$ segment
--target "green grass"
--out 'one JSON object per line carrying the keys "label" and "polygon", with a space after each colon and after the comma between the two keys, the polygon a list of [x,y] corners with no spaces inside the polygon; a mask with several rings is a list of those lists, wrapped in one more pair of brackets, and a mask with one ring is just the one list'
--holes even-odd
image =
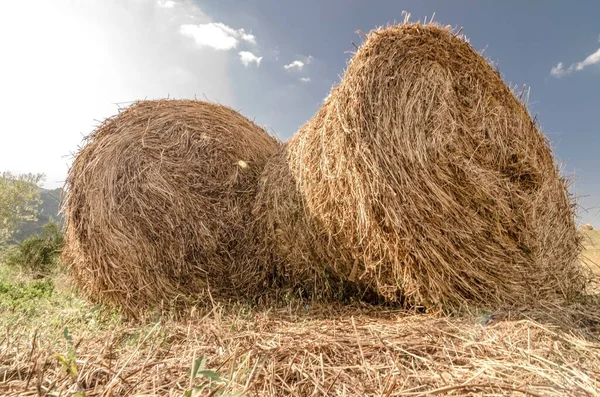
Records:
{"label": "green grass", "polygon": [[77,296],[76,292],[67,282],[67,277],[62,271],[56,271],[42,278],[36,278],[21,270],[0,264],[0,330],[23,334],[39,331],[59,341],[65,326],[74,330],[81,330],[101,332],[111,325],[120,321],[119,315],[107,313],[98,306],[93,306]]}

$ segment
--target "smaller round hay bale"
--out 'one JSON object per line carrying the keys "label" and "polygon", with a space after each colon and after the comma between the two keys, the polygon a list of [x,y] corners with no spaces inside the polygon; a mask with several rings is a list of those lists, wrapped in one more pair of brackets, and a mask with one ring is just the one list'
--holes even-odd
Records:
{"label": "smaller round hay bale", "polygon": [[[432,307],[452,308],[466,304],[492,307],[535,303],[545,299],[572,298],[584,289],[585,279],[577,262],[582,240],[575,226],[573,205],[566,182],[559,173],[547,141],[531,118],[527,110],[488,62],[463,39],[449,29],[435,25],[405,24],[372,31],[350,62],[342,80],[315,116],[301,128],[287,146],[289,172],[297,188],[302,209],[295,212],[311,218],[305,223],[318,226],[328,237],[327,242],[342,254],[336,262],[325,256],[321,257],[340,277],[348,279],[357,274],[360,283],[373,286],[387,299]],[[287,242],[293,244],[296,238],[293,231]]]}
{"label": "smaller round hay bale", "polygon": [[[250,280],[261,280],[265,291],[269,291],[275,297],[291,294],[297,297],[323,301],[330,300],[345,300],[357,298],[373,299],[374,292],[359,288],[358,284],[341,276],[334,270],[337,262],[346,262],[351,260],[347,253],[338,249],[338,244],[331,241],[330,237],[314,219],[306,216],[305,205],[294,178],[290,173],[288,157],[288,145],[284,144],[276,154],[272,156],[265,167],[259,183],[258,191],[253,209],[252,233],[247,234],[251,238],[246,244],[253,247],[245,261],[246,270],[238,275],[248,275]],[[241,285],[248,282],[243,278],[234,283]]]}
{"label": "smaller round hay bale", "polygon": [[209,287],[212,294],[236,294],[231,285],[232,276],[237,270],[236,261],[244,247],[238,243],[244,239],[259,176],[267,160],[279,148],[279,143],[262,129],[237,112],[224,106],[194,100],[158,100],[136,102],[116,116],[106,120],[90,135],[76,157],[67,177],[64,205],[66,220],[66,242],[62,260],[71,267],[74,281],[91,300],[116,306],[133,315],[150,307],[161,305],[176,306],[200,295]]}
{"label": "smaller round hay bale", "polygon": [[589,224],[583,224],[581,227],[582,230],[586,231],[590,231],[594,230],[593,225]]}

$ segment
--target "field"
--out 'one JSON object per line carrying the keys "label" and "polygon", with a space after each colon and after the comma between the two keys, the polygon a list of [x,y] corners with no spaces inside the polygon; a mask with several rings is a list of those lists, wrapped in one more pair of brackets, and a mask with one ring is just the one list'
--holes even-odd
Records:
{"label": "field", "polygon": [[[547,303],[538,308],[490,313],[477,308],[450,316],[441,316],[434,313],[407,313],[391,307],[372,307],[357,303],[345,306],[312,304],[291,298],[272,307],[206,302],[185,321],[175,321],[158,313],[139,324],[127,322],[117,314],[87,303],[76,295],[65,275],[59,272],[49,278],[38,279],[0,266],[0,394],[65,396],[136,395],[211,395],[215,396],[256,395],[420,396],[429,395],[600,395],[600,306],[596,294],[568,307]],[[592,245],[585,253],[590,256],[599,254]],[[595,231],[591,236],[597,241],[599,234]]]}

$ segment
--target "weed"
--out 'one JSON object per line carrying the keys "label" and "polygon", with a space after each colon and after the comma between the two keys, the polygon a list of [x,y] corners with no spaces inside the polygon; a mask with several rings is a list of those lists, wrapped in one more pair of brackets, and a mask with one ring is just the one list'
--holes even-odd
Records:
{"label": "weed", "polygon": [[[243,395],[240,393],[224,393],[222,389],[226,382],[216,370],[205,369],[206,364],[206,360],[204,356],[201,356],[194,360],[190,374],[190,388],[184,392],[184,397],[195,397],[200,395],[204,390],[210,390],[212,396],[231,397],[237,397]],[[198,386],[193,386],[196,379],[202,379],[202,383]]]}
{"label": "weed", "polygon": [[54,357],[61,365],[67,374],[74,380],[77,380],[78,372],[76,364],[76,359],[75,348],[73,340],[68,328],[64,326],[63,332],[63,336],[67,343],[67,351],[65,354],[55,353]]}

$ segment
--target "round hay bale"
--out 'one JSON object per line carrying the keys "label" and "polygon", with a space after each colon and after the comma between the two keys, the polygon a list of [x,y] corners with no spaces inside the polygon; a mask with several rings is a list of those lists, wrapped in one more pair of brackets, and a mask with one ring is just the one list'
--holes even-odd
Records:
{"label": "round hay bale", "polygon": [[[452,307],[464,304],[479,304],[489,308],[505,304],[529,304],[544,299],[573,296],[583,289],[584,279],[576,263],[581,243],[574,221],[574,212],[566,181],[560,175],[547,142],[524,106],[485,59],[451,29],[433,25],[406,24],[373,30],[349,64],[341,82],[315,116],[305,124],[287,145],[288,170],[302,200],[295,214],[311,218],[301,222],[323,228],[302,234],[326,233],[328,243],[341,253],[334,262],[327,255],[316,261],[304,252],[296,252],[288,267],[320,266],[325,261],[343,279],[356,275],[361,284],[372,285],[387,299],[434,307]],[[290,245],[298,244],[298,233],[280,237]]]}
{"label": "round hay bale", "polygon": [[78,153],[68,174],[64,207],[66,222],[66,243],[62,260],[71,267],[74,280],[84,293],[94,301],[116,305],[132,315],[152,306],[164,304],[171,306],[197,297],[209,287],[213,294],[233,293],[230,280],[237,270],[236,259],[244,248],[238,243],[244,239],[259,176],[269,156],[276,152],[280,144],[262,129],[237,112],[224,106],[193,100],[138,101],[116,116],[105,121],[86,139],[86,144]]}
{"label": "round hay bale", "polygon": [[[340,276],[335,270],[336,266],[331,264],[339,261],[344,262],[352,260],[347,253],[338,249],[337,244],[331,244],[327,234],[314,218],[306,216],[304,203],[288,165],[288,146],[283,144],[278,153],[271,157],[263,171],[253,211],[253,218],[251,239],[246,245],[255,247],[247,252],[251,254],[245,261],[246,270],[243,274],[250,274],[251,280],[262,280],[265,291],[274,292],[276,300],[283,295],[293,294],[297,297],[318,300],[344,300],[367,294],[371,291],[359,291],[353,283]],[[245,281],[241,280],[237,283],[241,284]]]}
{"label": "round hay bale", "polygon": [[587,231],[589,231],[594,230],[593,225],[589,224],[584,224],[581,226],[582,230]]}

